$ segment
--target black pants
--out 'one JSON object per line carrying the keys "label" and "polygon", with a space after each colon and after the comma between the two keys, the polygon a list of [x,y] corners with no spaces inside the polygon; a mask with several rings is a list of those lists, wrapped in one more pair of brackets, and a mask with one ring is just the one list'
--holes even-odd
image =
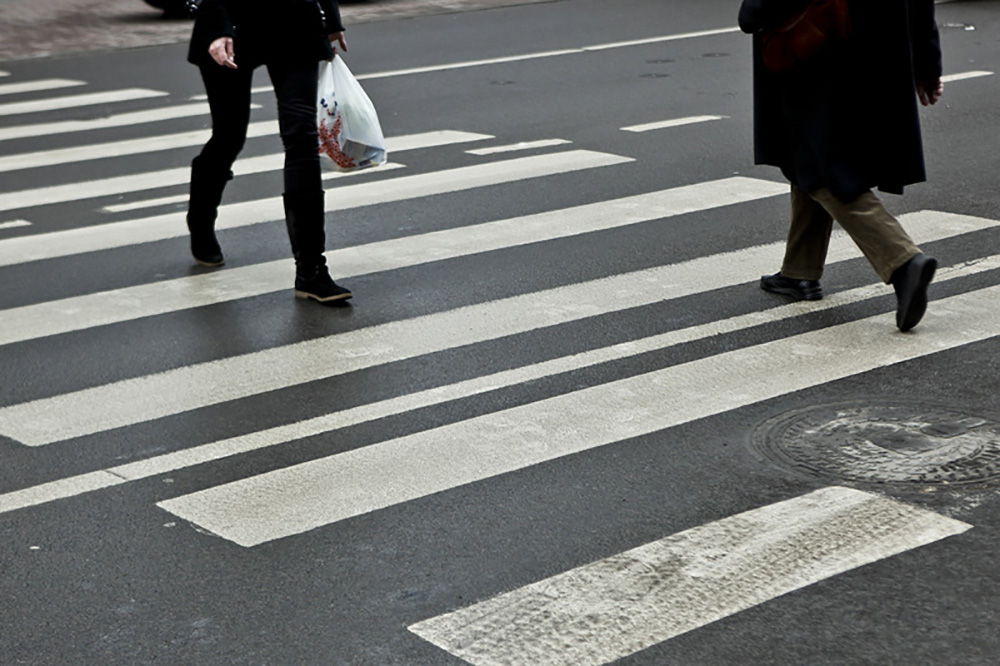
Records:
{"label": "black pants", "polygon": [[[317,93],[318,61],[268,63],[267,67],[277,98],[280,134],[285,152],[284,175],[284,190],[286,195],[293,196],[314,194],[322,189],[315,107]],[[212,136],[201,152],[199,162],[209,173],[228,173],[244,145],[250,116],[252,76],[254,69],[244,66],[235,70],[212,63],[200,68],[208,97],[212,120]]]}

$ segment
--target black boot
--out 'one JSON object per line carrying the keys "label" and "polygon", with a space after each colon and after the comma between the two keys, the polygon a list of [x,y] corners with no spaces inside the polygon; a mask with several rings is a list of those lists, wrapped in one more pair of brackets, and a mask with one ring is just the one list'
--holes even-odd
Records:
{"label": "black boot", "polygon": [[323,303],[345,300],[353,296],[350,290],[335,283],[328,273],[324,254],[325,246],[325,217],[324,192],[320,190],[314,193],[302,194],[283,194],[288,234],[296,264],[295,296],[299,298],[310,299]]}
{"label": "black boot", "polygon": [[201,265],[215,267],[223,265],[224,259],[221,248],[215,236],[215,223],[224,188],[233,175],[229,170],[210,169],[201,163],[201,158],[197,157],[192,161],[189,207],[187,217],[187,223],[190,234],[192,256]]}

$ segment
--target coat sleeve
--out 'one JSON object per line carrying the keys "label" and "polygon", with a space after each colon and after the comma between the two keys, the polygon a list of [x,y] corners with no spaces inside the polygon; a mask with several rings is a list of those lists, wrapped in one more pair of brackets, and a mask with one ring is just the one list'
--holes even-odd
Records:
{"label": "coat sleeve", "polygon": [[776,27],[805,9],[811,0],[743,0],[740,7],[738,18],[739,27],[745,33],[749,34]]}
{"label": "coat sleeve", "polygon": [[337,0],[319,0],[320,6],[324,16],[325,32],[328,34],[344,31],[339,9],[339,4]]}
{"label": "coat sleeve", "polygon": [[220,37],[235,37],[236,33],[226,0],[204,0],[199,7],[193,30],[188,59],[192,63],[199,64],[208,58],[208,49],[212,42]]}
{"label": "coat sleeve", "polygon": [[942,76],[942,60],[939,33],[935,18],[935,9],[934,0],[918,0],[910,3],[909,25],[913,56],[914,76],[917,81],[930,81]]}

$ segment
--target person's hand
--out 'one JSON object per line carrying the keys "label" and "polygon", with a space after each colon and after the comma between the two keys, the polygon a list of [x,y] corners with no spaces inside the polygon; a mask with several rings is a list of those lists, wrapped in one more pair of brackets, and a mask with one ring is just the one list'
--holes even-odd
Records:
{"label": "person's hand", "polygon": [[220,37],[212,42],[209,47],[209,53],[215,62],[221,66],[227,67],[233,69],[238,68],[234,60],[234,54],[233,39],[230,37]]}
{"label": "person's hand", "polygon": [[916,83],[916,91],[921,104],[925,106],[936,104],[943,94],[943,83],[940,77],[935,79]]}
{"label": "person's hand", "polygon": [[342,30],[329,35],[329,39],[333,47],[334,52],[336,53],[338,45],[346,53],[348,49],[345,34]]}

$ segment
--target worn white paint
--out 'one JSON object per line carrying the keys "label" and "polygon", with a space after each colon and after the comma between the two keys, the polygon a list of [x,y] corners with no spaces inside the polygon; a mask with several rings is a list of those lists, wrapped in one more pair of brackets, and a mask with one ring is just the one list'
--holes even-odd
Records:
{"label": "worn white paint", "polygon": [[[502,184],[521,180],[626,163],[633,159],[592,151],[577,150],[527,157],[366,183],[343,186],[327,197],[326,211],[336,211]],[[16,264],[115,248],[187,235],[184,212],[168,214],[0,241],[0,266]],[[284,218],[282,198],[275,197],[221,206],[216,229],[237,228]],[[254,158],[243,161],[243,170],[255,165]],[[176,177],[189,177],[187,169],[177,169]]]}
{"label": "worn white paint", "polygon": [[[247,547],[293,535],[412,500],[596,448],[650,434],[805,389],[987,339],[1000,335],[1000,285],[936,301],[914,335],[897,333],[891,312],[712,356],[507,409],[229,483],[158,503],[162,508],[221,537]],[[670,434],[660,434],[661,440],[669,446]]]}
{"label": "worn white paint", "polygon": [[[0,513],[76,496],[109,486],[122,484],[249,452],[428,407],[551,376],[672,347],[697,340],[745,329],[873,298],[886,293],[884,285],[876,284],[828,296],[821,301],[794,303],[585,352],[551,359],[541,363],[516,368],[369,404],[298,422],[181,450],[0,495]],[[1000,268],[1000,254],[979,260],[939,269],[936,284],[950,280]]]}
{"label": "worn white paint", "polygon": [[635,133],[639,133],[693,124],[697,124],[707,122],[728,118],[728,116],[708,115],[696,116],[672,119],[624,127],[620,128],[621,130]]}
{"label": "worn white paint", "polygon": [[[787,187],[768,181],[739,178],[726,179],[549,212],[372,243],[328,252],[329,263],[336,267],[338,278],[389,270],[613,228],[769,197],[787,192]],[[258,295],[288,288],[290,260],[284,260],[119,289],[0,311],[0,345]]]}
{"label": "worn white paint", "polygon": [[55,78],[53,79],[43,79],[13,83],[5,84],[0,84],[0,95],[19,94],[68,88],[86,85],[86,82],[77,80]]}
{"label": "worn white paint", "polygon": [[[250,91],[252,95],[267,93],[273,93],[273,85],[264,85],[262,86],[258,86],[252,87]],[[207,94],[202,94],[190,96],[190,99],[200,101],[207,100]]]}
{"label": "worn white paint", "polygon": [[832,487],[699,526],[566,572],[463,609],[412,625],[410,631],[475,666],[526,664],[542,666],[600,666],[757,605],[840,574],[967,531],[973,526],[874,494],[838,487]]}
{"label": "worn white paint", "polygon": [[31,222],[24,220],[13,220],[6,222],[0,222],[0,229],[18,228],[21,227],[31,226],[33,224]]}
{"label": "worn white paint", "polygon": [[[0,409],[0,433],[29,446],[37,446],[151,420],[396,361],[579,320],[598,315],[673,299],[745,282],[748,276],[771,270],[781,257],[782,245],[777,243],[498,300],[246,354],[212,361],[11,406]],[[837,243],[828,256],[831,261],[859,255],[853,244]]]}
{"label": "worn white paint", "polygon": [[166,96],[167,92],[134,88],[76,95],[65,97],[0,104],[0,116],[4,116],[52,111],[104,104]]}
{"label": "worn white paint", "polygon": [[542,52],[537,52],[493,58],[436,65],[357,75],[357,80],[368,80],[437,72],[475,67],[526,61],[568,55],[653,44],[739,32],[738,28],[727,28],[658,36],[641,39]]}
{"label": "worn white paint", "polygon": [[[209,122],[209,106],[205,103],[197,103],[164,107],[155,109],[123,113],[105,117],[84,120],[72,119],[0,128],[0,141],[40,136],[61,135],[69,136],[83,132],[134,125],[144,125],[160,121],[199,116],[204,116],[206,121]],[[261,105],[255,104],[250,107],[258,110]]]}
{"label": "worn white paint", "polygon": [[185,194],[133,201],[127,203],[110,205],[101,208],[101,212],[112,213],[128,212],[176,204],[185,203],[189,201],[189,194]]}
{"label": "worn white paint", "polygon": [[[185,184],[190,181],[190,166],[142,173],[90,181],[78,182],[0,194],[0,211],[59,203]],[[475,140],[487,136],[461,132],[429,132],[417,135],[386,139],[386,146],[390,154],[412,149],[432,147]],[[277,153],[268,155],[239,159],[232,169],[237,176],[282,170],[284,162],[284,153]],[[186,226],[182,229],[186,234]]]}
{"label": "worn white paint", "polygon": [[563,139],[550,139],[544,140],[531,141],[492,147],[468,150],[467,153],[479,156],[543,148],[573,143]]}
{"label": "worn white paint", "polygon": [[[128,156],[202,145],[207,141],[211,134],[209,129],[162,135],[152,135],[136,139],[116,141],[27,153],[0,156],[0,173],[33,168],[61,165],[108,158]],[[247,137],[251,138],[269,135],[277,135],[278,129],[277,121],[252,122],[248,127]]]}
{"label": "worn white paint", "polygon": [[964,80],[989,76],[993,75],[993,72],[989,71],[969,71],[967,72],[955,73],[953,74],[942,76],[942,82],[946,83]]}
{"label": "worn white paint", "polygon": [[[129,212],[162,206],[187,202],[189,198],[188,193],[174,196],[140,200],[126,203],[106,206],[101,208],[102,212],[112,213]],[[356,171],[343,172],[337,171],[323,171],[322,180],[327,181],[344,178],[362,177],[375,173],[379,173],[404,168],[405,165],[395,162],[387,162],[377,167]]]}
{"label": "worn white paint", "polygon": [[729,27],[727,28],[713,29],[668,35],[658,36],[617,42],[607,43],[585,47],[581,50],[586,51],[601,51],[622,48],[628,48],[639,46],[706,37],[709,37],[740,32],[739,27]]}

